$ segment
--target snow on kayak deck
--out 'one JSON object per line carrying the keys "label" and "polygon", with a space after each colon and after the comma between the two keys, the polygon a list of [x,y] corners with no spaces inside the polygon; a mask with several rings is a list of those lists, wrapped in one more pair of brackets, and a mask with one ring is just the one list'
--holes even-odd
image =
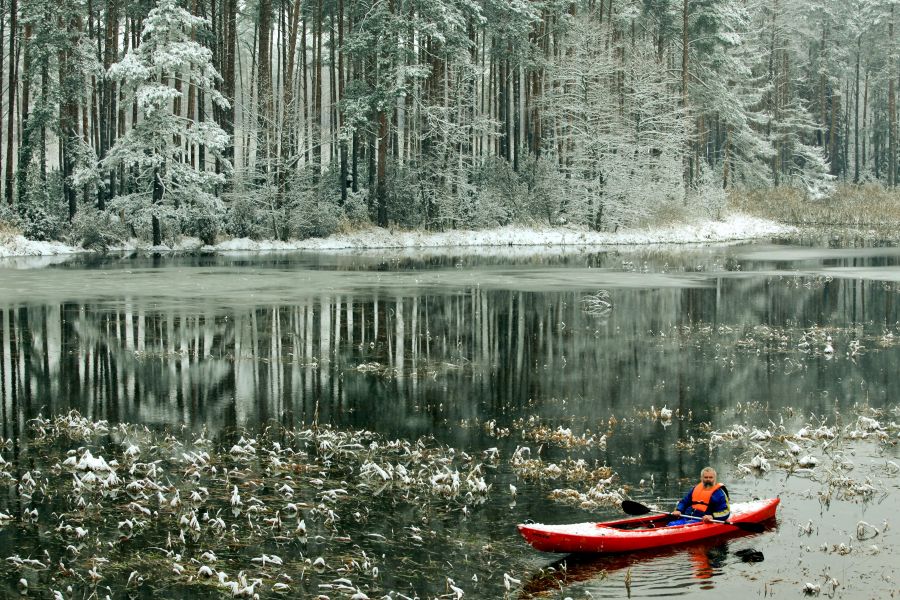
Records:
{"label": "snow on kayak deck", "polygon": [[768,507],[772,500],[770,499],[760,499],[755,501],[740,503],[736,503],[731,506],[731,515],[729,519],[733,521],[742,520],[741,517],[748,514],[756,513]]}

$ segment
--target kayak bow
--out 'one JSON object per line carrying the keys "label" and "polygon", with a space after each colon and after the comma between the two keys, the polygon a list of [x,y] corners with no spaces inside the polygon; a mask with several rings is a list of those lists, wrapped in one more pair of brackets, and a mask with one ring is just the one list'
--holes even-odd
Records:
{"label": "kayak bow", "polygon": [[[603,522],[591,522],[561,525],[521,524],[517,526],[522,535],[535,549],[548,552],[561,552],[620,553],[685,543],[735,532],[736,528],[725,523],[699,523],[668,527],[664,524],[671,518],[664,514],[652,516]],[[774,518],[780,499],[774,498],[733,504],[729,521],[735,523],[755,523]]]}

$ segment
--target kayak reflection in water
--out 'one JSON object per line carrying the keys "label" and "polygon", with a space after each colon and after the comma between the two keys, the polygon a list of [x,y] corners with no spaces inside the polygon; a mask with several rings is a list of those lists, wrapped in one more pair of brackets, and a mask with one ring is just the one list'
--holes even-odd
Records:
{"label": "kayak reflection in water", "polygon": [[[702,522],[710,522],[714,520],[727,520],[730,515],[729,499],[727,489],[723,484],[717,482],[717,473],[712,467],[708,466],[702,469],[700,476],[701,481],[687,492],[672,513],[675,519],[666,525],[671,526],[698,523],[697,518],[702,518]],[[683,516],[695,518],[679,518]]]}
{"label": "kayak reflection in water", "polygon": [[[531,600],[560,594],[560,589],[566,589],[568,597],[580,597],[575,592],[584,591],[586,596],[603,597],[602,590],[609,590],[609,580],[621,581],[622,573],[629,570],[633,572],[632,596],[643,596],[641,588],[653,590],[658,595],[667,596],[683,592],[688,578],[701,589],[711,589],[732,555],[728,543],[721,540],[708,540],[684,546],[673,546],[651,549],[639,552],[602,555],[583,553],[570,554],[542,567],[534,569],[523,581],[518,600]],[[675,578],[671,575],[673,571],[679,573]]]}

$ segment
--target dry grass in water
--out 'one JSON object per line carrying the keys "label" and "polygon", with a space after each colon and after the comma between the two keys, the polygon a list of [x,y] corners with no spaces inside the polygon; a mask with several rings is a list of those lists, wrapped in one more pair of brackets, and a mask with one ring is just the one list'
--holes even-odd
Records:
{"label": "dry grass in water", "polygon": [[[490,495],[501,458],[497,452],[481,458],[427,440],[391,440],[365,430],[348,431],[326,428],[293,430],[273,426],[256,436],[244,430],[217,441],[187,431],[155,432],[142,426],[92,421],[74,412],[49,419],[38,417],[29,421],[29,444],[22,454],[11,453],[12,441],[0,439],[0,481],[18,492],[0,504],[0,531],[16,532],[19,554],[0,564],[0,572],[8,583],[27,575],[34,594],[47,598],[71,585],[75,597],[102,597],[107,589],[114,598],[126,592],[151,597],[194,597],[198,594],[247,597],[285,593],[309,598],[312,590],[334,589],[345,597],[364,588],[374,598],[389,592],[377,571],[390,572],[389,583],[399,585],[428,585],[418,562],[411,571],[403,556],[450,543],[442,527],[429,528],[426,524],[473,513]],[[584,463],[560,463],[581,479],[594,475],[598,468]],[[483,568],[476,572],[485,583],[492,573]],[[488,538],[475,536],[472,543],[480,548]],[[45,554],[35,549],[53,539]],[[0,584],[0,596],[9,591]]]}
{"label": "dry grass in water", "polygon": [[900,192],[888,190],[876,185],[855,186],[845,185],[837,188],[835,195],[823,200],[810,200],[800,191],[788,188],[730,193],[728,200],[729,208],[754,216],[771,219],[797,226],[838,226],[895,230],[900,223]]}

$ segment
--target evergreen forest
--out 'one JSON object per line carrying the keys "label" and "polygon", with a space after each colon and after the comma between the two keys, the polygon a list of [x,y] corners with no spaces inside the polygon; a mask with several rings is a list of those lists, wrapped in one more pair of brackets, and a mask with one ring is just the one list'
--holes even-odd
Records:
{"label": "evergreen forest", "polygon": [[730,191],[792,187],[814,201],[828,196],[838,184],[897,185],[897,63],[896,5],[886,0],[138,0],[3,0],[0,9],[0,78],[3,82],[0,127],[0,222],[36,240],[65,239],[89,246],[133,236],[157,245],[186,234],[210,243],[221,237],[284,239],[320,236],[363,225],[435,230],[525,224],[615,230],[676,210],[716,217]]}

